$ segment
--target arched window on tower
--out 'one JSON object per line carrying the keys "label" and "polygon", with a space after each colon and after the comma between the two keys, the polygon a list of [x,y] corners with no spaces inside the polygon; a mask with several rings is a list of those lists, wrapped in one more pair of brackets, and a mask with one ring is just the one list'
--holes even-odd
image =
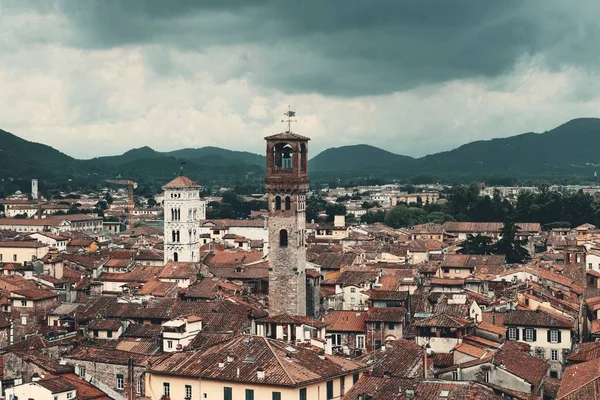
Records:
{"label": "arched window on tower", "polygon": [[283,229],[279,231],[279,243],[280,247],[287,247],[288,243],[288,234],[287,230]]}
{"label": "arched window on tower", "polygon": [[175,252],[173,254],[173,261],[177,262],[178,260],[178,254],[179,253]]}
{"label": "arched window on tower", "polygon": [[281,198],[280,196],[276,196],[275,199],[275,210],[281,210],[282,203]]}
{"label": "arched window on tower", "polygon": [[291,198],[290,196],[286,196],[285,201],[285,210],[291,210]]}
{"label": "arched window on tower", "polygon": [[300,166],[301,172],[306,172],[307,170],[307,151],[306,144],[302,143],[300,147]]}
{"label": "arched window on tower", "polygon": [[293,149],[291,145],[286,143],[279,143],[273,147],[274,165],[275,169],[293,169]]}

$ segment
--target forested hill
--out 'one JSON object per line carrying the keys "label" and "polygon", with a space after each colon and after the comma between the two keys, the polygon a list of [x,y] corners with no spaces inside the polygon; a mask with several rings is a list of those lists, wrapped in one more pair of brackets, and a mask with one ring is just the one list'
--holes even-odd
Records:
{"label": "forested hill", "polygon": [[371,172],[376,172],[382,169],[384,170],[395,165],[411,165],[415,160],[411,157],[395,154],[385,150],[369,145],[362,144],[328,149],[320,153],[310,160],[310,171],[353,171],[358,174],[366,171]]}
{"label": "forested hill", "polygon": [[[441,180],[448,178],[453,182],[482,180],[499,175],[517,177],[592,177],[600,167],[600,118],[582,118],[570,121],[552,130],[542,133],[528,133],[506,138],[472,142],[451,150],[415,159],[364,144],[327,149],[311,159],[309,168],[313,181],[323,181],[330,178],[372,178],[409,180],[416,176],[426,175]],[[256,154],[211,147],[160,152],[148,147],[133,149],[117,156],[100,157],[89,160],[77,160],[49,146],[24,140],[10,133],[0,130],[0,178],[11,180],[38,178],[49,184],[63,184],[68,181],[71,188],[97,186],[107,178],[119,176],[148,183],[150,191],[158,188],[178,173],[183,161],[186,174],[207,186],[246,185],[249,191],[259,190],[264,174],[265,156]]]}
{"label": "forested hill", "polygon": [[506,138],[472,142],[456,149],[427,156],[417,160],[414,167],[423,172],[438,173],[443,171],[449,173],[462,173],[476,170],[482,173],[503,173],[507,174],[540,173],[592,173],[600,164],[600,119],[594,118],[582,118],[572,120],[558,127],[544,133],[527,133]]}

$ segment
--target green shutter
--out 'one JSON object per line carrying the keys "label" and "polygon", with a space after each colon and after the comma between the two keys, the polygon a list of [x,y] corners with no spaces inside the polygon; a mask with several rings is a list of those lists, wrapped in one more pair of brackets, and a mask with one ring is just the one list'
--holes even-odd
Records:
{"label": "green shutter", "polygon": [[272,392],[272,400],[281,400],[281,392]]}
{"label": "green shutter", "polygon": [[325,397],[329,400],[329,399],[333,399],[334,395],[333,393],[334,393],[333,381],[328,381],[326,385],[327,385],[327,397]]}
{"label": "green shutter", "polygon": [[232,392],[232,388],[230,387],[224,387],[224,400],[231,400],[233,399]]}
{"label": "green shutter", "polygon": [[254,390],[250,389],[246,389],[245,392],[245,400],[254,400]]}
{"label": "green shutter", "polygon": [[307,389],[305,388],[301,388],[299,392],[299,400],[307,400]]}

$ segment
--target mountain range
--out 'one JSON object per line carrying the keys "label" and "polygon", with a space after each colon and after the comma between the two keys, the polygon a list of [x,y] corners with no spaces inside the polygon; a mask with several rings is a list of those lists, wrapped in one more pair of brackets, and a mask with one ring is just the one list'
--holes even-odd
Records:
{"label": "mountain range", "polygon": [[[593,176],[596,169],[600,169],[600,118],[582,118],[572,120],[545,133],[526,133],[504,138],[471,142],[452,150],[416,158],[397,154],[366,144],[329,148],[310,159],[311,176],[377,176],[390,178],[402,178],[426,174],[438,176],[459,175],[484,177],[492,175],[515,176],[541,175],[548,176]],[[119,176],[140,180],[150,180],[159,185],[177,173],[183,161],[187,174],[203,183],[224,184],[259,179],[264,169],[265,157],[254,153],[229,150],[217,147],[190,148],[167,152],[160,152],[148,147],[137,148],[116,156],[99,157],[89,160],[78,160],[49,146],[27,141],[0,129],[0,178],[27,179],[35,177],[47,180],[67,178],[82,181]]]}

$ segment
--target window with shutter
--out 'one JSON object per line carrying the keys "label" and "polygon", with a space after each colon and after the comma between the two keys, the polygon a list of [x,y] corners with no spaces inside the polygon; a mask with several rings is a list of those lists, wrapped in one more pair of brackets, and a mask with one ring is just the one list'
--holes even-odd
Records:
{"label": "window with shutter", "polygon": [[524,331],[524,340],[528,342],[536,341],[535,340],[535,330],[530,328],[525,328]]}
{"label": "window with shutter", "polygon": [[301,388],[299,392],[299,400],[307,400],[307,389],[305,388]]}

